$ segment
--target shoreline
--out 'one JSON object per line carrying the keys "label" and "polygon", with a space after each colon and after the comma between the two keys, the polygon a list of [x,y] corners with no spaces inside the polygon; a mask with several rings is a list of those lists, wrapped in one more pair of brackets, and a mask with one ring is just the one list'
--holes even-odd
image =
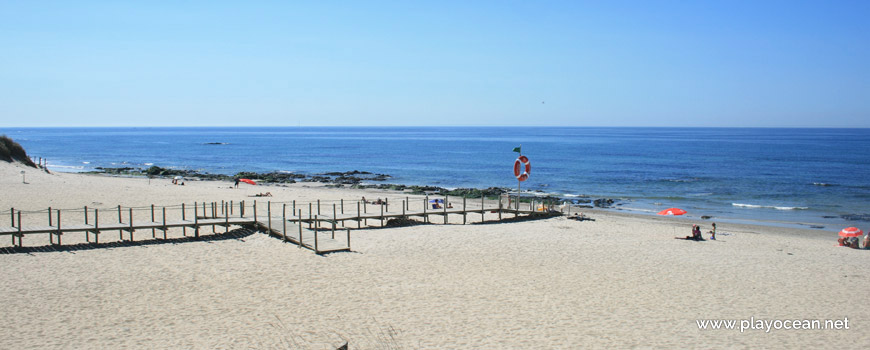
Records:
{"label": "shoreline", "polygon": [[[836,231],[832,228],[820,228],[806,227],[813,223],[774,221],[757,221],[745,219],[721,217],[715,217],[708,219],[703,219],[698,215],[690,214],[683,216],[668,217],[630,209],[617,205],[609,207],[595,207],[591,205],[580,204],[572,206],[574,212],[587,212],[620,217],[644,219],[654,222],[666,222],[673,225],[688,225],[697,224],[707,227],[712,223],[718,223],[721,228],[724,222],[730,227],[740,227],[740,231],[753,232],[763,231],[780,232],[803,232],[810,235],[815,234],[821,237],[829,236]],[[327,190],[333,192],[331,196],[344,199],[367,196],[373,199],[379,196],[395,195],[399,197],[410,196],[420,196],[421,193],[410,193],[398,190],[378,188],[374,185],[370,187],[357,188],[336,186],[332,184],[314,181],[307,182],[281,183],[268,183],[255,186],[250,188],[257,188],[258,193],[281,189],[285,190],[304,189]],[[102,178],[130,179],[138,182],[161,181],[167,182],[171,181],[171,176],[150,178],[141,175],[101,173],[97,172],[69,173],[59,171],[48,176],[78,176]],[[197,183],[202,186],[215,187],[232,187],[233,182],[229,180],[195,179],[188,179],[190,184]],[[548,198],[534,191],[523,191],[524,199],[531,197],[538,198]],[[418,186],[407,186],[407,188],[421,188],[444,189],[436,186]],[[15,203],[6,202],[6,207],[15,207]],[[176,203],[151,203],[149,204],[170,205]],[[47,206],[31,208],[39,211]],[[221,198],[203,198],[210,201]],[[108,205],[117,205],[121,203],[104,203]],[[506,189],[505,193],[516,194]],[[79,202],[79,206],[88,204]],[[245,197],[253,200],[258,198]],[[382,184],[388,187],[392,184]],[[343,197],[342,194],[351,194]],[[590,202],[595,200],[589,197]]]}
{"label": "shoreline", "polygon": [[[812,343],[835,347],[867,347],[870,337],[861,326],[870,320],[870,309],[854,307],[854,291],[868,287],[866,264],[870,251],[836,248],[836,232],[720,223],[717,240],[689,241],[673,238],[688,235],[692,224],[701,223],[705,233],[710,227],[695,218],[649,216],[610,210],[582,208],[583,214],[595,220],[575,221],[563,216],[536,220],[479,224],[480,216],[470,215],[469,225],[452,215],[448,223],[353,230],[351,251],[320,256],[265,234],[236,228],[228,233],[206,231],[200,240],[186,238],[179,230],[169,232],[165,242],[138,231],[136,243],[120,242],[117,231],[104,233],[99,246],[86,244],[84,234],[64,234],[62,249],[47,246],[49,239],[38,235],[25,237],[24,250],[0,249],[0,264],[4,265],[0,294],[16,296],[0,306],[0,322],[9,325],[6,346],[18,349],[67,348],[262,348],[335,349],[347,341],[352,348],[570,348],[582,343],[585,347],[726,348],[748,344],[762,348],[798,348]],[[31,221],[44,220],[46,208],[101,207],[125,206],[147,208],[151,203],[168,205],[219,200],[252,200],[247,196],[269,190],[276,202],[348,199],[365,196],[369,199],[405,197],[403,192],[329,188],[317,183],[232,188],[232,182],[192,181],[181,187],[167,180],[60,173],[29,173],[23,184],[18,167],[0,164],[0,206],[39,211]],[[855,326],[849,330],[753,331],[699,329],[698,319],[845,319]],[[64,214],[64,220],[75,220],[82,212]],[[105,220],[117,220],[110,211]]]}
{"label": "shoreline", "polygon": [[[387,174],[377,174],[354,170],[350,171],[312,174],[290,173],[296,177],[288,177],[292,182],[267,183],[263,186],[284,186],[295,183],[322,184],[328,188],[355,190],[366,190],[402,193],[401,188],[416,190],[410,194],[422,194],[426,191],[433,192],[446,193],[451,196],[461,195],[460,192],[479,191],[491,199],[500,194],[516,195],[516,191],[509,188],[490,187],[485,189],[475,188],[451,188],[422,184],[413,184],[409,185],[386,183],[391,176]],[[599,197],[582,194],[566,196],[558,196],[539,190],[524,190],[522,194],[524,203],[531,197],[550,202],[562,202],[571,201],[579,208],[618,213],[630,213],[644,217],[660,217],[654,212],[639,208],[628,208],[624,206],[637,200],[636,199]],[[748,225],[828,232],[832,229],[840,230],[829,223],[807,221],[792,221],[738,218],[719,216],[713,216],[707,219],[700,217],[705,215],[688,214],[684,219],[707,223],[722,222],[739,225]],[[233,175],[201,173],[189,170],[177,170],[187,174],[197,181],[232,181]],[[148,176],[140,173],[124,174],[100,171],[71,173],[99,176],[141,178]],[[352,183],[340,182],[345,175],[376,175],[380,180],[358,178]],[[256,174],[269,177],[274,176],[276,172],[261,173],[243,172],[239,174]],[[613,202],[606,206],[598,206],[599,201],[606,204],[608,200]],[[858,223],[848,224],[842,227],[860,225],[860,219]],[[160,179],[170,179],[172,176],[161,176]],[[109,169],[130,169],[128,168],[105,168]],[[399,190],[389,188],[398,186]],[[215,180],[215,174],[221,177]],[[476,195],[468,198],[480,198]],[[293,181],[296,179],[304,179],[301,181]],[[159,168],[167,170],[177,169]]]}

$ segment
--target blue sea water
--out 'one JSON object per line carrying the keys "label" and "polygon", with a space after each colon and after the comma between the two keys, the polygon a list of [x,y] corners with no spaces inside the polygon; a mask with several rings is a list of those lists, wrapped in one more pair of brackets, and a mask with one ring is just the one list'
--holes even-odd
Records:
{"label": "blue sea water", "polygon": [[713,216],[715,220],[734,220],[818,224],[830,229],[870,224],[864,221],[845,221],[840,214],[870,214],[870,129],[677,128],[494,127],[296,127],[198,128],[0,128],[0,134],[5,134],[22,144],[31,156],[49,158],[49,168],[60,171],[85,171],[96,167],[145,166],[155,165],[228,174],[244,171],[286,171],[304,173],[357,170],[393,175],[390,183],[434,185],[444,187],[517,187],[511,168],[517,155],[512,148],[522,145],[523,154],[531,158],[532,170],[530,179],[523,183],[523,190],[536,190],[571,199],[581,195],[622,199],[620,209],[651,213],[671,206],[686,209],[690,217]]}

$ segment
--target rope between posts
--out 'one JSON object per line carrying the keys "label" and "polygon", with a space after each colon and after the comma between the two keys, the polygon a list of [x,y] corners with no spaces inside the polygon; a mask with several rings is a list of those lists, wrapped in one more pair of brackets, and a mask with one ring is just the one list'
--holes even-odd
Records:
{"label": "rope between posts", "polygon": [[[252,208],[255,200],[259,203],[270,202],[274,205],[287,204],[291,204],[295,203],[298,209],[305,209],[309,204],[316,205],[319,201],[298,201],[300,200],[271,201],[267,199],[269,197],[260,197],[241,200],[233,200],[232,208],[237,208],[244,200],[244,208]],[[212,203],[217,203],[216,209],[219,209],[221,201],[213,201],[209,202],[198,202],[180,204],[164,205],[154,205],[155,211],[164,209],[171,210],[179,210],[183,207],[187,210],[192,210],[195,205],[200,208],[205,203],[208,210],[210,210]],[[320,206],[344,203],[349,206],[362,200],[354,198],[355,199],[319,200]],[[84,213],[84,207],[66,208],[57,208],[51,207],[52,211],[61,211],[71,213]],[[151,211],[151,205],[143,206],[135,206],[131,207],[122,205],[121,210],[128,211],[131,209],[134,211]],[[14,209],[15,213],[28,214],[33,214],[48,213],[48,208],[43,209],[27,210]],[[92,213],[94,210],[105,211],[109,211],[118,210],[118,206],[104,207],[94,207],[88,206],[87,210]],[[396,196],[390,202],[389,197],[385,197],[385,203],[401,204],[405,196]],[[0,214],[11,214],[11,209],[3,209]],[[364,204],[375,205],[379,205],[369,200]],[[223,200],[223,205],[229,205],[230,200]],[[442,196],[432,196],[433,199]]]}

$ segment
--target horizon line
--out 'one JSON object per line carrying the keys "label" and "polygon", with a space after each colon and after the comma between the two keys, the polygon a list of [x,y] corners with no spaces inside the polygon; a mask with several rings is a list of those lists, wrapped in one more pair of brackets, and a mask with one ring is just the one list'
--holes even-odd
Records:
{"label": "horizon line", "polygon": [[289,125],[262,125],[258,126],[246,125],[169,125],[147,126],[128,126],[92,125],[90,126],[0,126],[0,129],[31,128],[125,128],[673,128],[696,129],[870,129],[870,127],[853,126],[657,126],[653,125],[631,126],[590,126],[568,125],[557,126],[537,125],[504,125],[500,126],[486,125],[416,125],[412,126],[404,125],[378,125],[374,126],[360,125],[299,125],[295,126]]}

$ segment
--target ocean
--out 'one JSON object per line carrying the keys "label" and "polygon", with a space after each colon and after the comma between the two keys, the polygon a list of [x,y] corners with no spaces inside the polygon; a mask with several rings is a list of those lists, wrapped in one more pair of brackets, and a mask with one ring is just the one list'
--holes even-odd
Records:
{"label": "ocean", "polygon": [[848,220],[842,216],[870,213],[870,129],[690,128],[519,127],[233,127],[123,128],[0,128],[1,132],[23,145],[31,157],[47,157],[50,170],[74,172],[87,171],[99,167],[147,167],[153,165],[228,174],[244,171],[282,171],[312,174],[325,172],[358,170],[392,175],[388,183],[427,185],[446,187],[518,187],[512,166],[518,154],[511,150],[522,145],[522,153],[530,159],[532,172],[521,189],[571,199],[582,197],[619,199],[616,209],[651,214],[671,206],[688,210],[687,220],[697,220],[701,215],[712,216],[710,221],[743,222],[773,225],[815,226],[834,231],[850,225],[870,229],[870,222]]}

